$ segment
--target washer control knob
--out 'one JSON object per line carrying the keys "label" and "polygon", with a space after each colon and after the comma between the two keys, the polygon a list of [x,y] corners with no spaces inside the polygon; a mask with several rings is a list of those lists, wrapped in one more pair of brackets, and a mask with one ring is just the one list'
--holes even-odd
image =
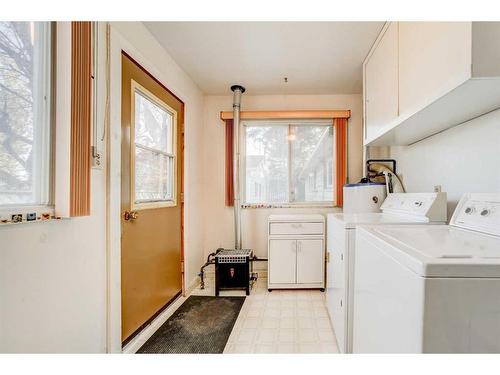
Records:
{"label": "washer control knob", "polygon": [[465,209],[465,213],[468,214],[472,214],[474,212],[474,208],[472,207],[468,207]]}
{"label": "washer control knob", "polygon": [[489,215],[490,211],[491,210],[485,209],[483,209],[480,214],[482,215],[480,216],[485,216]]}

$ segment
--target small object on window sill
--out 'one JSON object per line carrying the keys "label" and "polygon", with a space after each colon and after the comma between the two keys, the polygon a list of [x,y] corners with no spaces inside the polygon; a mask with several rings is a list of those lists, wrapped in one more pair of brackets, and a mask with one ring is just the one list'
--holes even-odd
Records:
{"label": "small object on window sill", "polygon": [[23,218],[22,220],[22,214],[14,214],[12,215],[11,216],[11,222],[14,223],[18,223],[22,222]]}
{"label": "small object on window sill", "polygon": [[51,218],[51,214],[49,213],[42,213],[41,215],[41,219],[42,221],[47,220],[49,220]]}
{"label": "small object on window sill", "polygon": [[26,216],[26,221],[36,221],[37,217],[36,213],[27,213]]}

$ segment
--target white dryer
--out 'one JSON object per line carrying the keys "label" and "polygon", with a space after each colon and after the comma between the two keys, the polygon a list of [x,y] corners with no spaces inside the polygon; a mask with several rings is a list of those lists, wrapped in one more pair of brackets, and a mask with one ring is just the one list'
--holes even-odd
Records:
{"label": "white dryer", "polygon": [[467,194],[462,197],[448,226],[419,226],[413,225],[377,227],[369,226],[357,228],[356,240],[353,351],[357,353],[392,353],[399,352],[422,353],[500,353],[500,194]]}
{"label": "white dryer", "polygon": [[358,225],[367,224],[375,225],[406,224],[412,223],[419,224],[445,224],[447,219],[447,213],[446,209],[447,203],[446,193],[393,193],[388,195],[381,207],[382,213],[344,214],[328,214],[327,221],[327,249],[328,253],[326,298],[328,311],[337,339],[338,347],[341,352],[348,353],[352,352],[353,306],[352,299],[353,295],[355,246],[355,233]]}

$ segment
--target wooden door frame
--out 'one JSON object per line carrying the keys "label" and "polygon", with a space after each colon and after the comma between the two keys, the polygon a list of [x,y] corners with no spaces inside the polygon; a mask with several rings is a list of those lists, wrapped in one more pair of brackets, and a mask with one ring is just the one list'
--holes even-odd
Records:
{"label": "wooden door frame", "polygon": [[185,242],[184,229],[185,223],[184,186],[185,161],[184,157],[185,139],[184,129],[185,115],[185,101],[182,96],[174,93],[175,89],[169,90],[162,81],[162,73],[114,28],[110,25],[108,33],[109,45],[109,101],[109,119],[106,130],[106,249],[106,299],[107,303],[106,316],[106,335],[104,345],[104,350],[109,353],[122,353],[121,330],[122,319],[121,314],[121,194],[121,127],[122,73],[121,64],[122,54],[126,55],[131,60],[162,87],[182,103],[182,107],[179,116],[181,116],[181,148],[179,156],[182,168],[179,174],[181,185],[181,255],[182,295],[186,294],[186,263],[184,257]]}

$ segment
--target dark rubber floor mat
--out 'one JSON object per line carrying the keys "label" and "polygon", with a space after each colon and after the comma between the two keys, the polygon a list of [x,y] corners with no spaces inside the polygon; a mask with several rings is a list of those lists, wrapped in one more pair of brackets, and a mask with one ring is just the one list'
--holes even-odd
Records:
{"label": "dark rubber floor mat", "polygon": [[199,296],[190,296],[180,307],[153,335],[136,353],[222,353],[246,297],[221,297]]}

